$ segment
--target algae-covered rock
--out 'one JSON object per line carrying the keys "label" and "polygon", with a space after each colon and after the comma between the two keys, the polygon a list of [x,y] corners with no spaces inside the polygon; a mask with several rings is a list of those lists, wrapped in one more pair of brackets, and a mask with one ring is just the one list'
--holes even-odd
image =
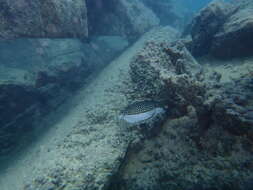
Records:
{"label": "algae-covered rock", "polygon": [[135,0],[117,0],[119,1],[113,0],[105,1],[99,0],[93,1],[95,0],[88,0],[87,3],[88,10],[89,28],[89,32],[93,35],[119,35],[124,36],[130,39],[136,38],[145,32],[159,24],[159,20],[152,10],[145,6],[141,1]]}
{"label": "algae-covered rock", "polygon": [[18,1],[10,0],[12,1],[1,0],[1,7],[0,20],[1,24],[0,31],[0,39],[8,39],[20,37],[59,38],[80,38],[84,40],[89,36],[96,35],[119,35],[134,39],[155,26],[159,25],[159,20],[152,10],[145,6],[141,1],[133,0],[129,1],[125,0],[121,0],[117,1],[113,0],[104,1],[100,0],[89,0],[85,1],[81,0],[75,1],[65,1],[48,0],[26,1],[22,0]]}
{"label": "algae-covered rock", "polygon": [[249,138],[252,139],[253,123],[253,101],[252,103],[253,96],[252,92],[253,86],[252,76],[246,75],[234,81],[234,83],[231,83],[224,86],[220,97],[215,104],[213,112],[213,118],[214,122],[220,125],[226,130],[232,134],[241,136],[244,135],[248,135]]}
{"label": "algae-covered rock", "polygon": [[231,3],[222,1],[214,1],[201,10],[197,16],[193,20],[189,29],[189,27],[185,30],[190,30],[191,35],[192,39],[192,43],[190,47],[191,52],[196,56],[202,56],[208,54],[210,54],[216,57],[222,58],[239,57],[252,55],[252,51],[253,43],[251,37],[253,33],[252,24],[253,23],[252,18],[253,5],[252,1],[235,1]]}
{"label": "algae-covered rock", "polygon": [[87,14],[86,5],[85,1],[80,0],[76,1],[67,1],[43,0],[33,1],[31,0],[27,1],[19,0],[21,1],[10,0],[12,1],[1,0],[0,7],[1,11],[0,16],[1,27],[0,28],[0,37],[4,39],[6,38],[21,37],[77,37],[88,37]]}
{"label": "algae-covered rock", "polygon": [[160,24],[164,25],[168,25],[172,26],[178,20],[179,16],[175,10],[175,6],[176,2],[173,2],[170,0],[155,1],[149,0],[142,0],[144,4],[148,6],[151,10],[153,10],[156,15],[157,15],[160,20]]}
{"label": "algae-covered rock", "polygon": [[214,1],[209,4],[198,13],[194,18],[191,25],[191,33],[190,31],[193,41],[193,45],[191,51],[195,56],[200,56],[208,53],[212,44],[213,36],[218,32],[220,28],[224,23],[228,15],[229,5],[228,3],[224,3],[224,1]]}
{"label": "algae-covered rock", "polygon": [[197,144],[193,137],[198,121],[196,110],[190,108],[188,113],[185,116],[174,119],[169,119],[166,123],[162,125],[162,129],[158,135],[152,139],[148,139],[142,142],[142,146],[138,150],[133,149],[128,152],[127,160],[120,170],[116,178],[111,185],[111,189],[127,189],[132,190],[140,188],[149,189],[167,189],[171,190],[178,189],[209,189],[211,188],[218,189],[224,186],[234,189],[243,189],[247,186],[248,182],[252,177],[250,162],[251,154],[250,152],[241,147],[246,139],[242,139],[238,137],[231,135],[225,131],[213,127],[206,133],[202,134],[200,144]]}
{"label": "algae-covered rock", "polygon": [[[167,104],[168,110],[167,122],[159,126],[159,132],[152,138],[141,139],[139,142],[133,141],[128,153],[128,156],[119,171],[116,178],[111,184],[111,189],[173,189],[220,189],[224,187],[231,189],[245,189],[248,185],[249,180],[252,179],[252,162],[250,161],[252,154],[252,140],[251,121],[247,120],[251,114],[251,110],[252,89],[249,81],[251,81],[250,76],[228,84],[221,83],[222,74],[216,72],[210,73],[203,67],[198,64],[180,41],[172,42],[153,42],[151,39],[135,57],[130,64],[130,73],[132,84],[128,86],[133,89],[127,96],[130,99],[151,99],[155,100],[164,99],[168,100]],[[226,102],[232,98],[237,102],[227,109],[235,113],[231,115],[226,108]],[[247,107],[246,113],[242,105]]]}
{"label": "algae-covered rock", "polygon": [[247,7],[241,8],[239,7],[237,12],[230,16],[216,34],[214,35],[211,50],[211,54],[217,57],[223,58],[238,57],[247,56],[252,55],[253,47],[253,42],[252,38],[253,32],[253,19],[252,17],[253,7]]}
{"label": "algae-covered rock", "polygon": [[[201,67],[195,60],[181,42],[165,43],[167,42],[157,43],[153,41],[148,42],[141,52],[139,52],[131,64],[131,77],[135,87],[134,87],[137,91],[139,88],[139,96],[143,95],[144,97],[151,98],[171,99],[171,103],[172,102],[179,97],[178,96],[176,88],[173,84],[183,85],[186,84],[190,86],[195,85],[194,82],[190,82],[192,77],[194,78],[196,74],[201,71]],[[189,91],[189,93],[196,93],[200,92],[197,89]],[[177,89],[185,89],[180,87]],[[189,95],[183,94],[187,97]]]}

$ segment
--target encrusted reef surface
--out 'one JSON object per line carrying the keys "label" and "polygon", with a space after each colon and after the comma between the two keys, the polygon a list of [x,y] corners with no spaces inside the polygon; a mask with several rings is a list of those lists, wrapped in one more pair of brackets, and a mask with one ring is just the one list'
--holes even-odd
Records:
{"label": "encrusted reef surface", "polygon": [[[200,12],[195,21],[192,30],[193,40],[192,44],[186,44],[184,39],[179,39],[179,32],[169,27],[159,27],[147,33],[120,56],[102,70],[95,78],[91,79],[88,84],[75,91],[76,95],[60,106],[53,107],[54,112],[49,113],[37,126],[36,135],[40,137],[20,155],[8,165],[4,166],[0,178],[0,186],[5,190],[21,189],[26,190],[50,190],[54,189],[63,190],[136,190],[140,189],[151,190],[169,189],[167,190],[251,190],[253,185],[253,164],[252,160],[253,152],[253,85],[253,57],[247,57],[225,61],[221,61],[206,57],[197,60],[191,55],[192,47],[196,48],[196,55],[201,55],[215,51],[213,41],[228,21],[240,11],[238,7],[249,10],[248,1],[225,7],[223,3],[216,1]],[[10,98],[19,104],[7,103],[6,108],[11,112],[16,106],[22,114],[30,105],[45,104],[48,96],[54,95],[57,103],[62,97],[58,89],[72,91],[81,85],[82,75],[88,74],[90,69],[94,69],[93,60],[99,48],[94,41],[89,43],[90,51],[84,52],[80,41],[71,40],[67,42],[59,41],[43,40],[33,41],[36,52],[41,55],[40,59],[46,58],[46,63],[51,63],[35,69],[35,74],[24,74],[21,69],[16,70],[22,77],[22,86],[15,89],[29,97],[25,105],[16,95],[9,92],[13,86],[8,83],[1,83],[0,87],[5,88],[4,94],[0,96],[0,100],[4,102],[6,98]],[[159,121],[151,128],[157,131],[146,136],[132,126],[131,130],[121,125],[118,121],[120,113],[124,108],[139,100],[164,102],[167,112],[163,122]],[[143,4],[133,7],[130,1],[117,1],[129,7],[124,11],[137,14]],[[97,0],[95,5],[88,4],[98,10],[105,5],[101,1]],[[3,64],[3,68],[13,69],[11,65]],[[236,51],[237,47],[231,46],[229,52]],[[35,105],[35,112],[41,114],[44,110],[37,110]],[[197,52],[207,47],[207,52]],[[61,51],[55,53],[50,47]],[[98,61],[99,66],[103,67],[104,63]],[[199,46],[193,46],[196,42],[201,42]],[[211,19],[210,23],[206,25],[206,20]],[[10,79],[19,80],[11,75]],[[43,128],[49,128],[41,134]],[[108,11],[115,7],[108,6]],[[137,19],[132,26],[137,26]],[[26,124],[20,126],[22,131]],[[73,77],[70,82],[67,77]],[[116,27],[117,33],[121,28]],[[15,59],[11,63],[16,65]],[[0,108],[3,113],[6,109]],[[2,134],[1,138],[6,139]],[[62,54],[66,54],[63,59]],[[141,125],[145,127],[150,125]]]}
{"label": "encrusted reef surface", "polygon": [[[251,189],[253,176],[252,168],[253,164],[252,160],[253,150],[252,132],[253,128],[252,117],[252,57],[242,64],[239,60],[234,61],[238,64],[228,66],[230,63],[208,63],[202,60],[200,65],[191,55],[180,40],[172,42],[159,42],[150,40],[141,51],[140,50],[130,64],[130,74],[132,82],[129,86],[130,92],[126,91],[127,99],[168,99],[169,116],[167,121],[160,128],[160,133],[152,138],[142,139],[138,143],[134,142],[133,149],[129,149],[125,161],[122,165],[116,178],[112,183],[110,189],[191,189],[235,189]],[[240,70],[240,74],[235,71],[233,69]]]}
{"label": "encrusted reef surface", "polygon": [[252,11],[253,3],[252,1],[234,1],[230,3],[222,1],[214,1],[200,11],[198,15],[194,18],[190,28],[190,32],[193,42],[191,48],[190,48],[193,55],[200,56],[207,54],[211,54],[214,56],[221,58],[225,58],[238,57],[247,55],[251,55],[253,48],[253,43],[252,39],[253,29]]}
{"label": "encrusted reef surface", "polygon": [[[252,57],[225,62],[219,62],[210,58],[195,60],[180,39],[176,40],[179,36],[176,30],[168,27],[154,29],[148,33],[103,70],[89,85],[81,89],[71,101],[67,102],[46,118],[40,125],[50,126],[51,132],[41,137],[38,142],[29,148],[26,154],[8,168],[7,172],[1,175],[0,182],[2,187],[8,190],[11,188],[29,190],[40,190],[59,189],[64,190],[99,189],[104,190],[111,189],[115,190],[126,189],[132,190],[141,189],[157,190],[162,189],[176,189],[199,190],[215,189],[250,190],[252,186],[253,172],[252,157],[253,153],[252,112]],[[126,106],[138,100],[161,100],[166,102],[168,109],[167,117],[163,123],[155,126],[158,132],[147,136],[143,135],[137,130],[129,130],[118,123],[118,116],[121,110]],[[18,179],[13,183],[15,175]]]}

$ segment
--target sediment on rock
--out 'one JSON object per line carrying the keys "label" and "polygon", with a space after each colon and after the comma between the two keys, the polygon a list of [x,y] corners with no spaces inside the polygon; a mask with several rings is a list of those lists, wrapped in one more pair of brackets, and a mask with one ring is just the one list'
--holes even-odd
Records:
{"label": "sediment on rock", "polygon": [[[33,131],[33,127],[37,121],[45,117],[45,113],[49,113],[55,109],[86,84],[88,79],[91,75],[100,71],[116,56],[127,47],[128,42],[122,38],[118,37],[105,37],[101,36],[100,38],[95,38],[91,40],[91,44],[83,44],[80,40],[74,39],[17,39],[10,41],[0,43],[0,58],[2,61],[0,67],[0,82],[2,107],[0,115],[2,116],[0,130],[2,138],[0,138],[2,153],[6,153],[15,149],[20,142],[20,138],[29,136]],[[34,108],[28,114],[26,109]],[[116,41],[118,46],[111,46]],[[13,138],[19,133],[19,138]],[[103,51],[105,47],[108,51]],[[19,118],[17,121],[15,118]]]}
{"label": "sediment on rock", "polygon": [[[61,133],[64,128],[70,131],[65,134],[64,138],[56,133],[58,137],[58,143],[53,142],[53,151],[48,151],[50,144],[46,144],[44,149],[39,152],[39,163],[33,163],[33,170],[29,172],[29,179],[27,178],[22,181],[22,186],[25,182],[24,188],[28,190],[33,189],[57,188],[66,189],[98,189],[107,189],[111,181],[113,176],[117,173],[122,161],[125,157],[128,146],[134,137],[123,128],[118,125],[116,117],[120,110],[129,103],[126,99],[123,89],[127,87],[124,81],[130,81],[130,77],[128,72],[131,59],[136,54],[136,50],[140,49],[147,40],[153,37],[158,38],[166,36],[169,32],[165,32],[161,29],[156,29],[142,37],[134,46],[130,48],[121,56],[109,65],[87,87],[82,89],[79,93],[76,104],[72,110],[66,115],[54,124],[53,128]],[[52,139],[47,139],[47,142],[52,142],[55,137]],[[44,164],[44,159],[49,160]]]}
{"label": "sediment on rock", "polygon": [[85,1],[80,0],[76,1],[62,1],[60,2],[52,0],[40,1],[42,0],[34,1],[31,0],[27,1],[12,1],[1,0],[1,4],[0,6],[1,10],[0,17],[1,24],[0,33],[0,37],[4,39],[20,37],[52,37],[56,38],[63,37],[61,38],[71,37],[88,37],[87,13]]}
{"label": "sediment on rock", "polygon": [[88,10],[89,33],[92,35],[120,35],[132,40],[138,38],[142,34],[146,32],[159,24],[159,20],[152,10],[145,6],[141,1],[133,0],[129,1],[125,0],[120,0],[116,1],[114,0],[110,0],[105,2],[101,0],[92,1],[94,0],[88,0],[87,3]]}
{"label": "sediment on rock", "polygon": [[[173,42],[163,42],[157,43],[151,40],[145,46],[136,56],[130,64],[130,73],[132,84],[129,84],[129,88],[135,89],[128,95],[128,99],[169,99],[168,104],[168,110],[170,110],[167,122],[160,126],[160,134],[151,138],[147,138],[135,145],[126,161],[122,166],[114,182],[111,183],[111,189],[136,189],[140,188],[155,189],[205,189],[226,187],[232,189],[243,189],[248,188],[248,185],[253,176],[252,169],[252,165],[249,161],[252,154],[252,148],[253,144],[252,139],[251,103],[252,89],[250,83],[252,76],[250,73],[241,78],[236,81],[231,81],[227,84],[221,82],[222,75],[216,72],[209,72],[193,58],[180,41]],[[236,88],[232,89],[230,88],[236,84]],[[246,110],[241,106],[246,106]]]}
{"label": "sediment on rock", "polygon": [[194,56],[201,56],[205,55],[210,54],[216,57],[226,59],[226,58],[248,56],[252,55],[253,42],[251,37],[253,33],[252,23],[253,23],[251,15],[252,11],[252,2],[246,1],[240,1],[233,3],[225,3],[222,1],[214,1],[204,8],[199,13],[193,20],[191,25],[185,30],[189,31],[192,38],[192,42],[189,48]]}

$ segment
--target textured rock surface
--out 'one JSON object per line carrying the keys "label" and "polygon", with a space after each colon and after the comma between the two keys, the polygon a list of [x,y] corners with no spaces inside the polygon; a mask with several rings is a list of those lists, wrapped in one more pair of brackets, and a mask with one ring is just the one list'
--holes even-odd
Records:
{"label": "textured rock surface", "polygon": [[222,1],[214,1],[204,8],[200,12],[193,20],[191,27],[192,44],[190,48],[193,55],[197,56],[201,56],[207,54],[211,54],[217,57],[224,58],[247,56],[252,55],[253,42],[251,37],[253,34],[253,24],[252,17],[253,5],[252,1],[241,1],[230,3],[225,3]]}
{"label": "textured rock surface", "polygon": [[172,1],[171,0],[167,1],[158,1],[146,0],[142,0],[144,4],[148,6],[148,7],[154,11],[154,13],[158,16],[160,20],[160,24],[165,25],[173,25],[175,23],[178,16],[174,11],[173,9],[174,5]]}
{"label": "textured rock surface", "polygon": [[156,42],[152,40],[147,43],[143,50],[139,52],[133,61],[131,65],[131,75],[134,86],[135,91],[139,98],[164,99],[171,99],[170,102],[178,102],[174,100],[179,99],[182,95],[189,99],[188,101],[192,101],[190,98],[195,96],[194,95],[188,96],[181,91],[180,94],[176,94],[180,91],[188,90],[196,84],[196,88],[192,89],[191,92],[197,94],[201,91],[198,90],[198,84],[194,82],[191,78],[201,71],[201,66],[198,64],[185,47],[180,41],[167,43],[166,41],[162,42]]}
{"label": "textured rock surface", "polygon": [[[46,121],[41,122],[38,128],[48,127],[50,132],[44,132],[42,136],[40,130],[37,135],[40,137],[37,142],[32,143],[27,149],[23,155],[7,166],[6,172],[2,173],[0,179],[1,187],[8,190],[13,188],[20,189],[25,185],[25,189],[39,189],[43,190],[52,188],[65,189],[106,189],[110,183],[114,179],[113,175],[117,173],[119,167],[124,159],[132,134],[126,132],[124,128],[119,127],[117,123],[117,118],[119,111],[129,103],[126,98],[124,90],[128,87],[125,82],[130,81],[129,70],[129,65],[137,50],[143,47],[147,39],[156,36],[155,39],[159,39],[161,35],[163,39],[168,37],[172,30],[160,29],[151,32],[142,38],[122,55],[103,70],[101,74],[86,86],[79,91],[75,97],[47,117]],[[13,182],[14,176],[18,178]]]}
{"label": "textured rock surface", "polygon": [[[212,122],[221,127],[225,130],[231,134],[238,136],[248,136],[249,139],[252,139],[252,125],[253,127],[252,118],[252,76],[253,67],[252,62],[252,57],[248,58],[245,58],[241,60],[230,60],[223,62],[213,61],[209,61],[209,64],[213,64],[216,62],[216,66],[210,68],[214,69],[214,71],[205,71],[205,73],[212,73],[208,76],[205,76],[206,81],[205,82],[208,89],[207,98],[206,103],[210,105],[211,101],[213,105],[212,108]],[[209,82],[214,80],[217,82]]]}
{"label": "textured rock surface", "polygon": [[[132,146],[136,147],[128,150],[128,155],[118,174],[118,179],[111,183],[111,189],[193,189],[246,189],[249,185],[249,181],[253,178],[251,157],[253,152],[252,133],[252,119],[250,121],[252,101],[252,74],[248,72],[245,76],[234,81],[230,79],[224,83],[222,81],[224,76],[217,72],[210,72],[206,70],[205,66],[201,67],[187,52],[184,47],[180,42],[170,43],[155,43],[151,40],[137,55],[130,65],[131,67],[130,73],[133,84],[132,83],[133,94],[129,93],[129,98],[152,99],[166,97],[173,102],[167,105],[171,110],[167,122],[161,127],[161,131],[157,136],[150,139],[143,139]],[[232,105],[226,104],[232,100]],[[228,73],[233,72],[229,69]]]}
{"label": "textured rock surface", "polygon": [[252,55],[253,49],[253,41],[252,37],[253,33],[253,19],[252,17],[253,7],[247,7],[243,8],[239,8],[239,10],[228,18],[225,23],[214,36],[211,49],[211,54],[217,57],[226,58]]}
{"label": "textured rock surface", "polygon": [[171,119],[164,124],[161,132],[157,137],[142,142],[142,146],[136,151],[132,151],[128,153],[128,160],[119,173],[119,179],[115,181],[111,189],[154,189],[158,190],[163,189],[188,189],[192,190],[201,189],[220,189],[224,188],[235,189],[245,189],[246,183],[252,179],[252,166],[251,160],[252,152],[245,151],[241,146],[248,143],[245,140],[228,134],[220,129],[214,128],[210,129],[202,138],[202,150],[197,146],[192,134],[196,128],[197,118],[193,111],[182,117],[175,119]]}
{"label": "textured rock surface", "polygon": [[[127,189],[132,190],[141,189],[158,190],[162,189],[183,190],[208,190],[213,189],[250,190],[252,183],[253,175],[252,171],[253,167],[252,157],[253,153],[252,78],[252,60],[247,64],[234,65],[229,62],[225,67],[231,67],[223,73],[219,66],[213,71],[209,71],[210,67],[205,65],[199,65],[180,40],[174,41],[179,36],[176,31],[168,27],[154,30],[144,36],[121,56],[109,65],[93,80],[84,88],[77,92],[76,96],[49,115],[38,126],[37,134],[40,138],[29,147],[22,155],[8,162],[0,175],[0,186],[5,190],[21,189],[30,190],[49,190],[53,189],[70,190],[86,190]],[[94,57],[98,56],[97,52],[105,49],[100,40],[91,41],[87,48],[77,40],[53,40],[43,39],[33,41],[29,44],[38,56],[35,60],[44,64],[39,65],[30,64],[25,68],[20,68],[19,73],[22,77],[11,76],[7,79],[18,81],[21,77],[22,84],[15,86],[5,83],[1,84],[0,88],[5,88],[0,97],[0,101],[4,102],[6,107],[0,107],[0,112],[11,111],[17,107],[17,111],[26,112],[30,105],[44,103],[40,93],[49,96],[56,96],[57,101],[62,100],[61,91],[71,91],[79,87],[96,62],[102,68],[104,63]],[[120,111],[133,102],[145,99],[166,100],[169,112],[166,123],[156,126],[160,129],[154,136],[142,136],[139,132],[129,130],[117,124],[117,117]],[[140,7],[132,7],[132,1],[122,1],[118,3],[127,8],[125,13],[136,16]],[[151,26],[134,28],[136,23],[142,23],[138,19],[134,25],[127,15],[127,24],[131,25],[129,35],[142,33],[132,31],[144,31]],[[1,66],[10,68],[17,65],[25,66],[18,59],[4,62]],[[218,13],[223,10],[216,7],[201,18],[215,18],[213,12]],[[216,22],[211,22],[210,36],[215,35],[217,27]],[[11,94],[16,90],[24,95],[25,103],[15,94]],[[22,71],[30,67],[33,72],[30,76]],[[242,70],[248,71],[239,77],[232,79]],[[116,24],[115,32],[126,29]],[[208,31],[196,39],[205,40],[205,34],[209,35]],[[98,10],[103,1],[95,0]],[[203,28],[197,28],[195,34],[201,33]],[[16,117],[4,118],[12,122]],[[2,139],[7,138],[0,133]],[[23,88],[29,83],[29,88]],[[19,104],[14,105],[12,100]],[[42,130],[44,127],[51,130]],[[41,111],[35,109],[37,114]],[[240,4],[243,8],[247,5]],[[6,101],[9,97],[12,101]],[[21,131],[25,128],[21,125]]]}
{"label": "textured rock surface", "polygon": [[153,27],[159,25],[159,20],[153,12],[141,2],[136,0],[126,1],[128,0],[118,0],[120,1],[111,0],[105,2],[101,0],[88,0],[86,6],[86,1],[81,0],[75,1],[67,1],[65,0],[60,2],[53,0],[48,0],[44,1],[40,0],[34,1],[25,1],[21,0],[17,2],[12,0],[11,1],[1,0],[1,7],[0,20],[1,24],[0,31],[0,39],[6,39],[20,37],[24,37],[71,38],[80,38],[84,39],[88,37],[88,32],[92,35],[118,35],[125,36],[129,38],[136,38]]}
{"label": "textured rock surface", "polygon": [[[59,105],[77,90],[86,83],[87,79],[91,74],[99,71],[111,60],[128,45],[126,41],[119,37],[108,37],[93,38],[89,44],[82,44],[79,40],[69,39],[20,39],[1,43],[0,48],[0,58],[1,62],[0,69],[0,94],[1,108],[0,112],[1,120],[1,126],[0,130],[1,134],[0,140],[1,148],[1,155],[5,154],[15,148],[18,144],[20,139],[15,137],[28,137],[33,130],[34,122],[43,116],[44,117],[43,113],[49,112]],[[116,40],[118,46],[113,46]]]}
{"label": "textured rock surface", "polygon": [[88,33],[86,2],[81,0],[75,1],[66,1],[45,0],[31,1],[33,0],[26,1],[22,0],[18,1],[12,0],[8,1],[4,0],[1,0],[0,7],[1,8],[0,19],[1,24],[0,31],[0,38],[27,37],[87,37]]}
{"label": "textured rock surface", "polygon": [[[253,113],[252,109],[253,104],[252,100],[253,98],[252,90],[253,88],[252,84],[253,80],[252,76],[245,76],[234,82],[230,84],[224,88],[221,99],[217,102],[213,111],[214,117],[215,122],[219,124],[225,128],[225,129],[233,134],[238,135],[251,135],[250,130],[252,134],[253,128]],[[238,88],[233,88],[235,84]]]}
{"label": "textured rock surface", "polygon": [[98,0],[94,1],[92,0],[88,0],[87,3],[88,9],[91,10],[88,14],[90,26],[89,24],[89,33],[96,35],[120,35],[124,36],[128,38],[135,38],[142,34],[153,27],[159,25],[159,20],[153,12],[140,1],[136,0],[117,0],[119,1],[114,0],[106,1]]}
{"label": "textured rock surface", "polygon": [[201,10],[198,14],[193,20],[191,28],[191,34],[193,42],[192,51],[193,55],[200,56],[208,53],[212,44],[213,36],[218,32],[220,28],[224,23],[228,14],[228,6],[229,4],[222,1],[215,1],[211,3],[208,6]]}

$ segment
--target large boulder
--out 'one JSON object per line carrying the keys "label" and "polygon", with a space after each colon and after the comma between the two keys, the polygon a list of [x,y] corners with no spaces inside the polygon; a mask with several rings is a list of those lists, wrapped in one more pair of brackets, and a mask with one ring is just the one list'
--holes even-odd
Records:
{"label": "large boulder", "polygon": [[191,26],[191,32],[190,32],[192,37],[193,43],[191,51],[195,56],[201,56],[208,53],[210,48],[212,44],[213,37],[224,23],[227,17],[228,13],[228,4],[223,2],[224,1],[215,1],[209,4],[198,13],[193,20]]}
{"label": "large boulder", "polygon": [[[138,91],[139,98],[166,99],[171,99],[171,102],[178,102],[173,100],[178,98],[187,102],[195,102],[198,98],[197,94],[202,94],[203,92],[200,87],[198,82],[193,80],[198,73],[201,72],[201,67],[191,55],[181,41],[166,43],[167,42],[162,42],[149,41],[143,49],[143,50],[139,52],[131,64],[131,76],[134,86],[135,91]],[[190,91],[190,88],[195,89]]]}
{"label": "large boulder", "polygon": [[51,0],[24,1],[22,0],[17,2],[13,0],[10,1],[2,0],[0,7],[1,11],[0,16],[0,20],[1,24],[0,29],[0,39],[6,39],[19,37],[62,38],[80,38],[86,40],[88,35],[118,35],[136,38],[154,26],[159,25],[159,20],[151,9],[150,9],[141,2],[136,0],[126,1],[128,0],[121,0],[117,1],[113,0],[108,1],[96,0],[61,1]]}
{"label": "large boulder", "polygon": [[253,7],[248,7],[246,8],[241,8],[235,13],[228,18],[224,24],[214,36],[213,38],[211,50],[211,54],[217,57],[225,58],[252,55],[253,49],[253,37],[252,39],[253,31],[253,19],[252,17]]}
{"label": "large boulder", "polygon": [[144,4],[148,6],[151,10],[153,10],[156,15],[157,15],[160,20],[160,24],[163,25],[174,25],[176,21],[178,21],[179,16],[174,9],[175,8],[174,4],[175,3],[170,0],[169,1],[165,0],[158,1],[146,0],[142,0]]}
{"label": "large boulder", "polygon": [[101,37],[92,39],[90,44],[84,44],[76,39],[18,39],[10,41],[5,41],[0,44],[0,58],[1,62],[0,67],[0,120],[0,156],[11,151],[17,146],[21,139],[17,137],[29,136],[33,130],[34,123],[45,116],[44,113],[48,113],[63,103],[66,99],[80,88],[91,74],[97,72],[103,68],[128,45],[126,41],[119,37],[111,36]]}
{"label": "large boulder", "polygon": [[75,1],[71,1],[39,0],[35,1],[31,0],[27,1],[21,0],[20,1],[10,0],[11,1],[2,0],[0,7],[1,11],[0,16],[1,27],[0,28],[0,38],[27,37],[87,37],[88,33],[87,20],[87,14],[86,5],[85,1],[81,0]]}
{"label": "large boulder", "polygon": [[139,36],[148,30],[155,26],[159,25],[159,20],[152,10],[145,6],[141,1],[135,0],[129,0],[131,1],[123,0],[117,0],[119,1],[113,0],[106,1],[98,0],[88,0],[87,3],[88,10],[89,28],[89,33],[93,35],[118,35],[125,36],[129,38],[135,38]]}
{"label": "large boulder", "polygon": [[172,42],[155,42],[151,40],[137,54],[130,64],[130,70],[131,82],[128,89],[132,93],[125,93],[131,99],[167,99],[168,109],[168,121],[159,126],[159,133],[151,138],[142,139],[140,143],[134,143],[135,148],[129,148],[127,155],[123,164],[111,185],[111,189],[119,190],[126,189],[132,190],[137,189],[187,189],[191,190],[200,189],[221,189],[225,187],[229,189],[246,189],[253,175],[251,158],[252,154],[252,113],[252,74],[247,75],[242,79],[221,88],[221,73],[206,71],[206,67],[201,67],[191,56],[184,46],[180,41]]}
{"label": "large boulder", "polygon": [[[228,92],[223,91],[218,82],[221,77],[216,73],[210,74],[210,78],[206,78],[204,70],[192,57],[180,41],[172,42],[178,36],[176,32],[170,28],[164,29],[160,28],[149,32],[121,56],[104,69],[96,79],[90,82],[88,88],[82,89],[76,98],[72,99],[70,108],[65,106],[56,111],[56,116],[64,110],[68,112],[55,120],[48,126],[55,132],[44,135],[44,139],[38,143],[33,143],[35,147],[18,162],[18,166],[10,169],[20,168],[24,172],[19,181],[12,182],[13,176],[21,174],[17,172],[5,172],[1,182],[5,185],[18,188],[26,185],[22,188],[27,190],[42,189],[114,189],[118,190],[125,189],[187,189],[191,190],[200,189],[245,189],[252,184],[252,143],[247,139],[251,136],[246,133],[234,135],[231,130],[238,125],[228,125],[223,118],[237,118],[229,112],[225,113],[220,101],[228,101],[231,97],[237,105],[229,109],[239,110],[243,119],[251,118],[252,95],[252,73],[247,74],[246,81],[231,83],[232,90],[224,87]],[[164,124],[156,126],[160,129],[156,136],[141,138],[117,123],[118,114],[124,107],[139,99],[155,99],[166,98],[168,102],[168,120]],[[247,115],[240,111],[247,104]],[[30,165],[23,165],[24,161]],[[214,111],[220,114],[215,115]],[[42,122],[42,127],[46,126]]]}
{"label": "large boulder", "polygon": [[202,56],[208,54],[210,54],[216,57],[223,58],[246,56],[252,55],[253,46],[253,42],[251,37],[253,33],[253,21],[252,17],[253,5],[252,1],[242,1],[231,3],[226,3],[222,1],[214,1],[208,5],[203,9],[200,12],[193,20],[190,27],[185,30],[189,30],[192,38],[192,42],[189,48],[194,56]]}

